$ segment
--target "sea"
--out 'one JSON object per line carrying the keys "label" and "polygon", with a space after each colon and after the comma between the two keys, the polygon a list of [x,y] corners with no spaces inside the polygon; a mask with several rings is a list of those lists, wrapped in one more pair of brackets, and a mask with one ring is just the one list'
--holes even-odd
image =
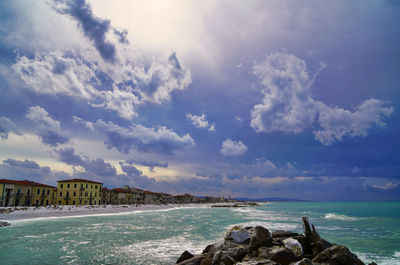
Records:
{"label": "sea", "polygon": [[0,264],[135,264],[174,264],[182,252],[187,250],[193,253],[200,253],[207,245],[221,240],[228,229],[235,225],[261,225],[272,231],[279,229],[302,232],[301,216],[308,216],[322,237],[331,242],[346,246],[367,264],[373,261],[381,265],[393,265],[400,264],[400,202],[274,202],[263,203],[258,207],[234,208],[214,208],[202,205],[185,208],[173,208],[166,210],[142,211],[127,213],[105,214],[85,216],[46,218],[11,221],[12,226],[0,228]]}

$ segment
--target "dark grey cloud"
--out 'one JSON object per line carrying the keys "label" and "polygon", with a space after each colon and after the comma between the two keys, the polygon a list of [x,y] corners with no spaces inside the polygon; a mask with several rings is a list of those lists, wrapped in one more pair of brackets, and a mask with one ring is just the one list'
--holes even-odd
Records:
{"label": "dark grey cloud", "polygon": [[114,33],[118,38],[120,43],[125,44],[129,44],[129,40],[127,38],[128,31],[125,29],[120,30],[118,29],[114,29]]}
{"label": "dark grey cloud", "polygon": [[[106,40],[106,36],[107,32],[111,29],[110,21],[108,20],[99,18],[94,15],[90,6],[85,0],[55,0],[56,5],[54,7],[56,11],[62,14],[66,14],[70,16],[77,21],[86,37],[87,37],[91,40],[103,59],[110,62],[115,62],[116,50],[114,44]],[[123,37],[124,33],[123,32],[119,34]]]}
{"label": "dark grey cloud", "polygon": [[151,171],[155,168],[153,167],[159,167],[166,168],[168,167],[168,163],[167,162],[157,161],[147,161],[139,159],[129,159],[131,160],[126,160],[126,163],[131,164],[138,164],[149,167]]}
{"label": "dark grey cloud", "polygon": [[[49,180],[54,181],[57,179],[69,176],[68,174],[63,172],[53,171],[49,167],[45,166],[41,166],[36,162],[28,159],[22,160],[17,160],[10,158],[4,160],[0,165],[0,174],[1,178],[13,179],[20,180],[27,180],[25,179],[41,182],[48,183]],[[49,183],[50,184],[54,185],[54,183]]]}
{"label": "dark grey cloud", "polygon": [[116,176],[116,170],[114,166],[109,163],[105,162],[103,159],[99,158],[92,160],[86,157],[82,157],[77,154],[75,154],[75,150],[72,148],[66,148],[62,149],[56,150],[59,156],[60,161],[73,166],[80,166],[87,171],[99,176],[107,177],[108,176]]}
{"label": "dark grey cloud", "polygon": [[127,174],[131,176],[138,176],[142,175],[143,172],[142,171],[137,169],[132,163],[127,164],[127,163],[120,162],[121,169]]}
{"label": "dark grey cloud", "polygon": [[6,165],[16,167],[34,169],[40,169],[39,163],[38,165],[35,161],[33,161],[25,159],[24,161],[12,159],[10,158],[6,160],[3,160],[3,163]]}
{"label": "dark grey cloud", "polygon": [[64,135],[61,130],[60,122],[50,117],[48,112],[44,109],[39,106],[31,106],[28,110],[26,117],[33,122],[36,126],[35,130],[38,135],[41,139],[43,143],[52,146],[56,146],[67,143],[70,139]]}
{"label": "dark grey cloud", "polygon": [[21,133],[18,129],[14,122],[13,122],[9,119],[5,117],[0,117],[0,138],[5,139],[7,139],[10,132],[13,132],[18,135],[21,135]]}

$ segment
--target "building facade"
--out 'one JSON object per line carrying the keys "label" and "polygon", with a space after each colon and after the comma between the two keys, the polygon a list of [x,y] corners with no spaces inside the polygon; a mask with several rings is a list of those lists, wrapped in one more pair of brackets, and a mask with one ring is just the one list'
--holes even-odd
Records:
{"label": "building facade", "polygon": [[102,202],[102,189],[103,183],[97,182],[91,180],[81,179],[69,179],[58,181],[56,200],[56,204],[63,205],[100,205]]}
{"label": "building facade", "polygon": [[0,206],[4,207],[11,206],[47,206],[54,203],[54,193],[55,187],[48,185],[31,181],[26,180],[22,181],[17,180],[1,179],[0,182]]}

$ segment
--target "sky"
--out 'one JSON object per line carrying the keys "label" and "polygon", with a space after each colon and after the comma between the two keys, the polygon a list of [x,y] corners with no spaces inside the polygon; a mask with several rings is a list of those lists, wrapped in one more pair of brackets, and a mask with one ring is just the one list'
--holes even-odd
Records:
{"label": "sky", "polygon": [[328,201],[375,201],[400,200],[400,4],[394,0],[373,1],[351,0],[310,1],[206,0],[201,1],[187,0],[108,1],[104,0],[17,0],[0,2],[0,178],[36,181],[52,185],[63,179],[84,178],[103,182],[106,187],[112,188],[127,185],[153,191],[183,194],[259,198],[273,197]]}

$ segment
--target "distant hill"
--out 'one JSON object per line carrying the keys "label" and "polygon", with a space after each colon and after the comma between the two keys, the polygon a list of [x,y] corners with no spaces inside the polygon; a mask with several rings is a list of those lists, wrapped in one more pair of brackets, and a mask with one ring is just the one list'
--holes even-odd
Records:
{"label": "distant hill", "polygon": [[310,202],[307,200],[298,199],[290,198],[261,198],[257,199],[249,198],[234,198],[235,200],[244,201],[248,201],[265,202]]}

